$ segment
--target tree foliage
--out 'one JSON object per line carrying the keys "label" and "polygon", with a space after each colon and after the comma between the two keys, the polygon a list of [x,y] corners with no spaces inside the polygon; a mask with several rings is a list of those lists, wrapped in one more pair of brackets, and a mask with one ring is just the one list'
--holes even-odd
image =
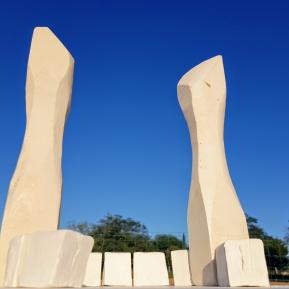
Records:
{"label": "tree foliage", "polygon": [[173,235],[161,234],[163,235],[157,235],[153,238],[149,235],[147,227],[141,223],[130,218],[124,218],[119,215],[114,215],[108,214],[96,224],[89,224],[85,222],[74,224],[73,223],[69,224],[69,228],[71,229],[93,237],[95,241],[93,251],[104,252],[134,252],[139,251],[143,252],[154,251],[159,251],[167,253],[172,250],[186,248],[185,237],[183,236],[182,240]]}
{"label": "tree foliage", "polygon": [[288,225],[286,232],[284,239],[284,240],[288,247],[289,245],[289,227]]}
{"label": "tree foliage", "polygon": [[[173,235],[167,234],[162,234],[154,236],[155,237],[150,236],[146,226],[138,221],[129,218],[125,218],[119,215],[114,215],[108,214],[97,223],[95,224],[89,224],[86,222],[75,224],[69,224],[69,228],[71,229],[93,237],[95,241],[93,251],[100,252],[142,252],[159,251],[165,253],[167,262],[169,269],[171,268],[170,252],[174,250],[187,248],[186,240],[184,233],[181,239]],[[289,242],[289,227],[286,240],[286,235],[284,240],[271,236],[260,227],[256,218],[246,215],[249,233],[250,238],[257,238],[263,240],[266,260],[268,266],[269,272],[276,274],[283,270],[287,270],[289,266],[288,249],[287,245]]]}
{"label": "tree foliage", "polygon": [[93,252],[155,252],[157,251],[165,253],[167,263],[169,271],[171,271],[171,265],[170,254],[171,250],[174,250],[187,248],[185,237],[185,235],[180,239],[173,235],[162,234],[152,237],[149,235],[147,227],[141,223],[130,218],[124,218],[119,215],[114,215],[108,214],[96,224],[89,224],[86,222],[76,224],[72,223],[68,224],[69,229],[80,232],[80,233],[92,236],[94,239],[94,243]]}

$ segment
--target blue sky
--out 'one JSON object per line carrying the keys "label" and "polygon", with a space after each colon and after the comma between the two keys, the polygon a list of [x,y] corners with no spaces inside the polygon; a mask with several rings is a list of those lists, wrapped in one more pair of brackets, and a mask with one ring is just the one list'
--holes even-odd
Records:
{"label": "blue sky", "polygon": [[289,88],[288,83],[289,69],[289,1],[281,1],[103,1],[10,1],[0,2],[0,195],[1,213],[4,206],[9,183],[17,161],[25,128],[25,88],[26,68],[32,32],[35,26],[49,26],[68,48],[76,60],[72,107],[65,131],[63,150],[63,198],[61,220],[62,228],[70,221],[96,221],[109,212],[137,219],[145,223],[151,232],[186,232],[186,212],[191,171],[191,151],[188,130],[177,100],[176,85],[181,76],[189,69],[206,59],[218,54],[223,55],[227,82],[227,102],[225,128],[225,141],[228,163],[233,181],[244,210],[259,219],[260,224],[270,233],[277,236],[283,236],[289,217]]}

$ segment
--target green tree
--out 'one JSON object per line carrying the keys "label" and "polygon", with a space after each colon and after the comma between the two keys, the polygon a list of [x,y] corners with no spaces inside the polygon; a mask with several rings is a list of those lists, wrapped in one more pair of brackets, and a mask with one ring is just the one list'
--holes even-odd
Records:
{"label": "green tree", "polygon": [[175,236],[174,235],[160,234],[161,235],[156,235],[153,241],[155,249],[158,251],[164,252],[169,251],[180,249],[184,248],[183,247],[183,241],[179,239]]}
{"label": "green tree", "polygon": [[94,239],[94,244],[93,251],[96,252],[146,252],[157,251],[165,253],[166,259],[168,266],[170,272],[171,270],[171,261],[170,252],[174,250],[187,248],[185,235],[180,239],[173,235],[169,235],[165,234],[157,235],[153,238],[150,237],[146,226],[138,221],[129,218],[125,218],[119,215],[108,214],[97,223],[95,224],[89,224],[86,222],[76,223],[70,223],[68,226],[69,229],[80,232],[80,233],[92,236]]}
{"label": "green tree", "polygon": [[76,231],[85,235],[90,235],[91,231],[91,225],[86,222],[81,222],[76,224],[72,222],[70,222],[67,227],[71,230]]}
{"label": "green tree", "polygon": [[262,240],[266,238],[267,236],[267,235],[263,229],[258,225],[258,221],[257,219],[246,214],[246,217],[249,234],[250,238],[257,238]]}
{"label": "green tree", "polygon": [[288,247],[289,245],[289,227],[288,225],[285,235],[284,240]]}
{"label": "green tree", "polygon": [[188,246],[187,246],[185,234],[183,232],[182,239],[182,244],[183,248],[182,246],[183,249],[188,249]]}
{"label": "green tree", "polygon": [[137,221],[130,218],[124,218],[119,215],[114,215],[108,214],[105,218],[101,219],[98,224],[94,226],[91,236],[95,238],[95,244],[94,251],[114,251],[125,252],[142,251],[146,251],[150,250],[151,244],[149,235],[146,226]]}
{"label": "green tree", "polygon": [[158,251],[163,252],[165,253],[166,261],[169,272],[170,273],[172,272],[171,257],[171,251],[174,250],[183,249],[184,247],[183,240],[178,239],[176,236],[168,234],[158,234],[160,235],[156,235],[152,241],[153,243],[153,247],[154,251]]}
{"label": "green tree", "polygon": [[93,237],[95,242],[94,243],[93,251],[102,252],[123,252],[146,251],[151,251],[153,245],[147,230],[146,226],[137,221],[130,218],[124,218],[119,215],[114,215],[108,214],[103,218],[96,224],[89,224],[85,222],[77,224],[69,224],[69,228],[76,231],[89,235]]}

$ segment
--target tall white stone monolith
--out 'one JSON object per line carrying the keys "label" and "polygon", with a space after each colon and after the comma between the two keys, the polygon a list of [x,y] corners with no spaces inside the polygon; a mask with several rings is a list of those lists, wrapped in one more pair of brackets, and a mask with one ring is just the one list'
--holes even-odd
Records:
{"label": "tall white stone monolith", "polygon": [[177,89],[179,102],[189,128],[193,154],[192,177],[189,197],[188,212],[189,252],[192,282],[196,285],[217,285],[217,280],[215,260],[215,248],[227,240],[248,239],[248,233],[245,216],[242,209],[232,183],[227,165],[223,138],[224,118],[226,99],[226,85],[222,60],[222,56],[216,56],[198,65],[185,74],[178,83]]}
{"label": "tall white stone monolith", "polygon": [[26,85],[26,129],[22,148],[14,174],[10,183],[2,224],[0,243],[0,284],[3,284],[3,277],[6,265],[6,258],[10,240],[19,235],[27,234],[42,230],[56,230],[58,226],[61,200],[62,180],[61,160],[62,156],[62,142],[65,122],[70,105],[73,74],[74,60],[68,51],[52,32],[47,27],[39,27],[34,30],[28,63]]}

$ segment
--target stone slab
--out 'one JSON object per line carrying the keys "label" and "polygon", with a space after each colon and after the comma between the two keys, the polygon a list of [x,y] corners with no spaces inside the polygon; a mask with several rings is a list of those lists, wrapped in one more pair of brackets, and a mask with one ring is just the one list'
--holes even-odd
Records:
{"label": "stone slab", "polygon": [[164,253],[160,252],[137,252],[133,254],[134,270],[134,286],[162,286],[169,285],[169,281],[168,274],[165,257]]}
{"label": "stone slab", "polygon": [[260,286],[269,287],[269,283],[268,274],[264,252],[263,242],[258,239],[250,239],[248,240],[231,240],[227,241],[222,245],[217,248],[216,253],[217,273],[219,286],[235,287],[236,286]]}
{"label": "stone slab", "polygon": [[174,283],[175,286],[191,286],[192,284],[190,274],[190,273],[188,250],[176,250],[171,252],[172,267],[173,271]]}
{"label": "stone slab", "polygon": [[132,286],[132,270],[131,257],[131,253],[121,252],[120,253],[116,252],[106,252],[104,256],[104,263],[103,278],[102,283],[103,285],[118,286]]}
{"label": "stone slab", "polygon": [[[285,289],[289,289],[289,286],[285,286],[285,285],[282,286],[278,285],[275,286],[271,286],[271,288]],[[91,287],[90,289],[96,288],[97,289],[103,288],[105,289],[112,288],[116,288],[112,286],[103,286],[101,287]],[[163,286],[152,286],[154,287],[150,287],[150,289],[163,289]],[[191,289],[204,289],[204,287],[202,286],[193,286],[193,288]],[[166,286],[166,289],[174,289],[177,287],[173,286]],[[206,286],[205,289],[216,289],[216,287],[208,286]],[[188,289],[188,287],[184,286],[179,286],[178,289]],[[132,288],[130,287],[125,286],[121,286],[117,288],[121,288],[123,289],[127,288]],[[226,289],[229,287],[218,287],[218,289]],[[258,287],[258,289],[263,289],[261,288],[267,289],[267,287]],[[7,287],[0,287],[2,289],[10,289]],[[248,289],[248,287],[240,287],[238,288],[243,288]],[[58,288],[61,289],[66,289],[64,288]],[[49,289],[48,287],[47,289]]]}
{"label": "stone slab", "polygon": [[86,271],[83,284],[85,286],[93,287],[94,286],[101,286],[101,282],[102,262],[102,253],[91,253],[88,260],[86,268]]}
{"label": "stone slab", "polygon": [[79,233],[67,230],[59,230],[57,231],[51,231],[39,232],[14,238],[11,242],[8,253],[7,266],[4,281],[4,286],[11,287],[82,287],[88,258],[93,246],[93,238]]}

